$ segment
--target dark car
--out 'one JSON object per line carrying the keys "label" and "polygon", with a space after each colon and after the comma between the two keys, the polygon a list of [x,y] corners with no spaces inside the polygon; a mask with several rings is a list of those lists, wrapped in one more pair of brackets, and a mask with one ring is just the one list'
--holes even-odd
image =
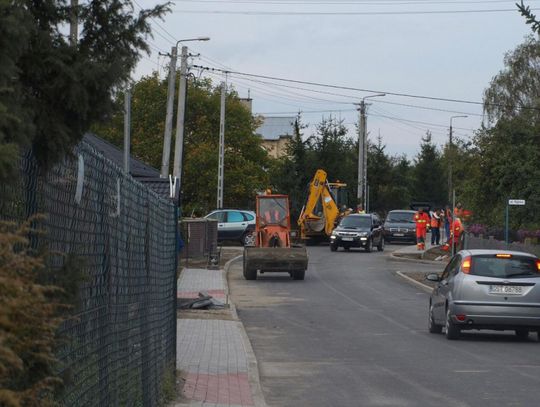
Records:
{"label": "dark car", "polygon": [[384,251],[384,241],[381,221],[376,214],[352,214],[343,218],[333,232],[330,238],[330,247],[331,251],[337,251],[339,247],[343,247],[346,251],[353,247],[363,248],[370,253],[375,245],[379,251]]}
{"label": "dark car", "polygon": [[387,243],[394,242],[406,242],[414,244],[416,243],[416,226],[414,220],[415,210],[391,210],[387,216],[384,225],[384,238]]}
{"label": "dark car", "polygon": [[454,256],[441,275],[429,273],[425,278],[438,283],[431,295],[429,305],[429,332],[434,333],[441,333],[444,326],[447,339],[458,339],[462,330],[482,329],[495,330],[514,330],[519,339],[527,339],[530,331],[538,333],[540,339],[540,260],[530,253],[500,250],[463,250]]}
{"label": "dark car", "polygon": [[255,230],[256,216],[254,211],[230,209],[222,209],[218,210],[215,210],[205,216],[205,218],[218,220],[218,241],[223,241],[228,240],[239,241],[245,246],[253,246],[255,243]]}

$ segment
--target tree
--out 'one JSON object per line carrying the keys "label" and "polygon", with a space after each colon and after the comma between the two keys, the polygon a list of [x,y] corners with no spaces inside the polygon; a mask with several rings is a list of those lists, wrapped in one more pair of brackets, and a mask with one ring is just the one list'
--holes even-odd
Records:
{"label": "tree", "polygon": [[103,119],[111,110],[112,95],[125,85],[141,53],[149,49],[144,39],[150,34],[149,19],[162,16],[168,9],[168,5],[162,5],[134,14],[131,0],[94,0],[78,5],[77,12],[79,20],[80,40],[73,46],[63,32],[69,21],[71,10],[63,1],[47,0],[38,2],[26,0],[0,1],[0,176],[3,182],[14,173],[20,149],[31,146],[40,164],[46,169],[68,154],[93,122]]}
{"label": "tree", "polygon": [[540,169],[538,165],[540,158],[540,125],[532,126],[530,120],[526,114],[512,119],[500,119],[494,127],[480,130],[475,139],[476,147],[470,181],[465,183],[465,191],[467,199],[475,213],[475,219],[490,225],[502,226],[504,222],[504,209],[508,198],[526,199],[526,207],[512,208],[511,225],[515,228],[540,228],[540,194]]}
{"label": "tree", "polygon": [[[182,186],[182,206],[184,214],[195,213],[202,216],[215,207],[217,194],[219,130],[221,87],[213,85],[209,79],[189,80],[186,113]],[[271,160],[261,145],[261,139],[254,133],[259,122],[242,103],[234,90],[229,88],[226,99],[224,193],[224,206],[229,207],[253,207],[256,193],[270,186],[268,174]],[[136,82],[132,89],[132,154],[155,168],[160,168],[163,148],[163,139],[167,90],[167,81],[161,81],[155,73]],[[123,141],[123,96],[119,95],[116,101],[116,110],[109,123],[94,126],[94,132],[121,147]]]}
{"label": "tree", "polygon": [[294,124],[294,133],[287,148],[287,155],[277,160],[274,160],[270,176],[272,187],[275,191],[289,195],[291,210],[291,216],[293,220],[297,220],[307,195],[307,186],[311,180],[312,174],[310,173],[312,166],[308,157],[312,154],[309,150],[310,148],[310,143],[303,139],[303,130],[307,127],[302,122],[300,112],[296,118]]}
{"label": "tree", "polygon": [[514,50],[506,54],[504,60],[505,68],[494,77],[484,93],[484,108],[491,123],[501,118],[511,118],[516,117],[525,111],[536,113],[529,118],[538,121],[540,117],[540,41],[530,36]]}
{"label": "tree", "polygon": [[2,314],[0,321],[0,405],[13,407],[18,406],[54,406],[53,395],[61,387],[62,381],[56,374],[54,352],[57,344],[56,329],[62,321],[60,311],[66,307],[61,302],[62,292],[60,288],[38,281],[37,276],[45,271],[46,257],[41,255],[36,255],[30,246],[29,237],[38,232],[29,227],[30,221],[19,227],[12,223],[0,222],[0,307]]}
{"label": "tree", "polygon": [[413,199],[421,201],[427,201],[436,204],[443,204],[446,200],[446,179],[442,168],[440,155],[435,145],[432,141],[431,133],[428,130],[422,139],[421,150],[415,159],[415,164],[413,172]]}
{"label": "tree", "polygon": [[490,127],[481,128],[477,133],[471,153],[469,178],[464,184],[464,191],[475,214],[476,219],[492,225],[502,226],[505,201],[512,196],[527,200],[526,208],[513,208],[511,220],[513,227],[535,228],[540,226],[540,200],[538,192],[540,188],[540,172],[537,167],[540,153],[540,40],[528,37],[525,42],[506,55],[504,60],[505,68],[494,77],[484,94],[485,110],[491,115]]}
{"label": "tree", "polygon": [[526,23],[530,25],[531,25],[531,27],[532,31],[540,34],[540,22],[532,12],[529,6],[525,6],[523,2],[523,0],[521,0],[521,4],[516,4],[522,16],[526,18]]}
{"label": "tree", "polygon": [[392,163],[390,158],[385,151],[386,146],[382,142],[382,137],[378,135],[376,144],[368,143],[367,180],[369,190],[369,209],[372,210],[385,212],[392,208],[393,204],[388,197],[392,194]]}
{"label": "tree", "polygon": [[348,136],[348,131],[341,120],[331,117],[328,119],[323,119],[317,126],[317,130],[316,134],[310,137],[310,141],[314,155],[314,159],[311,164],[310,174],[314,174],[316,169],[320,168],[326,171],[330,180],[338,180],[346,182],[350,185],[355,185],[354,181],[355,177],[357,157],[355,153],[355,143]]}

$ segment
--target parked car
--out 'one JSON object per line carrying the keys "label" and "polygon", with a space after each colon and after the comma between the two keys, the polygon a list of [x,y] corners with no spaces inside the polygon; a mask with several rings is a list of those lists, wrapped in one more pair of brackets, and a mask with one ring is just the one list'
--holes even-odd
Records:
{"label": "parked car", "polygon": [[388,213],[383,228],[384,239],[387,243],[394,242],[408,242],[414,244],[416,243],[416,225],[414,221],[414,216],[416,212],[413,210],[393,210]]}
{"label": "parked car", "polygon": [[462,250],[454,256],[441,275],[435,274],[428,274],[425,279],[438,283],[431,295],[429,305],[429,332],[440,333],[445,326],[447,339],[458,339],[462,330],[480,329],[501,330],[514,330],[518,338],[526,339],[531,331],[537,332],[540,341],[540,261],[536,256],[523,252],[488,250]]}
{"label": "parked car", "polygon": [[375,245],[379,251],[384,251],[384,240],[382,230],[382,224],[380,218],[375,214],[352,214],[343,218],[333,231],[330,237],[330,247],[331,251],[337,251],[339,247],[343,247],[345,251],[353,247],[363,247],[367,252],[371,252]]}
{"label": "parked car", "polygon": [[218,220],[218,241],[232,240],[241,242],[245,246],[253,246],[255,243],[255,232],[256,217],[255,212],[246,210],[226,209],[222,209],[218,210],[215,210],[205,216],[205,218]]}

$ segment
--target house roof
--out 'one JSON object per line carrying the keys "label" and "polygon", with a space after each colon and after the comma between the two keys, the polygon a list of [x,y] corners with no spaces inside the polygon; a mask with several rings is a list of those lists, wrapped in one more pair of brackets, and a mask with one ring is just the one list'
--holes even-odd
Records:
{"label": "house roof", "polygon": [[[107,158],[118,165],[123,168],[124,155],[123,150],[92,133],[86,133],[83,138],[83,140],[90,144]],[[130,174],[135,178],[143,177],[150,178],[155,177],[160,178],[160,173],[158,170],[131,156],[130,165]]]}
{"label": "house roof", "polygon": [[[169,199],[170,191],[170,184],[168,178],[161,178],[158,170],[135,158],[130,155],[130,175],[137,180],[161,196]],[[106,158],[123,168],[123,150],[92,133],[86,133],[83,138],[84,141],[91,145]]]}
{"label": "house roof", "polygon": [[280,116],[278,117],[263,117],[263,123],[256,129],[256,133],[260,135],[264,140],[279,140],[280,137],[287,136],[292,136],[294,133],[294,123],[296,119],[296,116]]}

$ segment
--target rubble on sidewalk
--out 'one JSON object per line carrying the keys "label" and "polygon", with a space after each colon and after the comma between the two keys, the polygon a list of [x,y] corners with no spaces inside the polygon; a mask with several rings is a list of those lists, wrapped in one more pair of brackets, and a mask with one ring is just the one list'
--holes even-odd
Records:
{"label": "rubble on sidewalk", "polygon": [[214,298],[206,291],[202,291],[198,293],[198,298],[192,299],[178,299],[178,309],[222,309],[226,307],[225,303]]}

